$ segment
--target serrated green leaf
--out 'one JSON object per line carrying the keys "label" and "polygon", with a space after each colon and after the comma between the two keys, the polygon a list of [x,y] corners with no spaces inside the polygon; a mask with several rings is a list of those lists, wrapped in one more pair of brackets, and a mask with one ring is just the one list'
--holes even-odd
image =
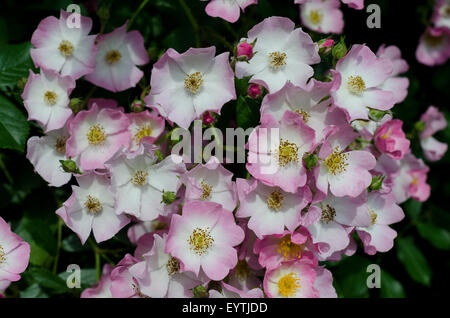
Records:
{"label": "serrated green leaf", "polygon": [[9,45],[0,45],[0,89],[4,90],[8,88],[11,88],[16,85],[17,81],[22,77],[28,77],[29,73],[29,69],[33,67],[32,61],[30,57],[30,53],[31,43],[27,42],[21,44]]}
{"label": "serrated green leaf", "polygon": [[426,286],[430,286],[431,280],[431,270],[427,261],[425,257],[419,249],[415,245],[411,236],[406,238],[398,238],[397,241],[398,246],[397,251],[397,256],[400,262],[403,264],[411,278],[415,281]]}
{"label": "serrated green leaf", "polygon": [[380,296],[384,298],[404,298],[405,296],[404,288],[403,288],[402,284],[387,272],[382,270],[381,273],[381,279]]}
{"label": "serrated green leaf", "polygon": [[29,131],[29,126],[26,118],[20,110],[12,103],[7,99],[4,96],[0,95],[0,148],[5,148],[17,150],[24,151],[25,144]]}
{"label": "serrated green leaf", "polygon": [[442,228],[438,227],[433,224],[429,223],[419,223],[415,226],[417,226],[418,231],[421,236],[432,244],[435,248],[446,250],[450,250],[450,233],[446,230]]}

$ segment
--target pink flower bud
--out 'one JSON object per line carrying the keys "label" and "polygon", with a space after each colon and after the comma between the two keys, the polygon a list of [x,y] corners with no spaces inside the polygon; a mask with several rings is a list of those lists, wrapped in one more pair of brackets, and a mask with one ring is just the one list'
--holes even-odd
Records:
{"label": "pink flower bud", "polygon": [[215,118],[211,116],[210,112],[205,112],[203,115],[203,122],[205,125],[209,125],[213,123],[215,120]]}
{"label": "pink flower bud", "polygon": [[252,45],[251,45],[246,42],[243,42],[239,44],[237,48],[237,57],[240,57],[247,56],[247,60],[251,58],[253,53],[253,49]]}
{"label": "pink flower bud", "polygon": [[256,84],[251,84],[248,89],[248,94],[251,98],[255,98],[259,97],[262,93],[262,91],[260,85]]}
{"label": "pink flower bud", "polygon": [[410,152],[409,145],[410,147],[410,141],[406,138],[402,128],[403,121],[396,119],[386,122],[377,129],[374,136],[375,144],[380,152],[385,153],[389,156],[394,159],[399,160],[403,158],[404,154]]}

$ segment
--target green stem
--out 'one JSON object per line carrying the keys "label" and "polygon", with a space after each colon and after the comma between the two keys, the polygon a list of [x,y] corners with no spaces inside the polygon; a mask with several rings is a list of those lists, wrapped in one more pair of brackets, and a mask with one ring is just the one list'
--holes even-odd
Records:
{"label": "green stem", "polygon": [[127,26],[127,30],[129,30],[134,22],[136,18],[149,1],[150,0],[143,0],[138,8],[133,15],[129,22]]}
{"label": "green stem", "polygon": [[57,251],[54,262],[53,267],[53,273],[57,273],[61,247],[62,243],[62,234],[63,220],[60,218],[58,218],[57,238]]}
{"label": "green stem", "polygon": [[100,255],[101,253],[98,247],[95,242],[94,243],[92,239],[89,239],[89,242],[93,249],[95,256],[95,261],[96,275],[97,281],[100,280],[101,276],[101,264]]}
{"label": "green stem", "polygon": [[9,183],[12,184],[13,182],[13,180],[6,167],[2,159],[2,156],[0,156],[0,168],[4,174]]}
{"label": "green stem", "polygon": [[199,32],[200,28],[191,11],[184,0],[179,0],[179,3],[183,9],[187,17],[191,24],[194,31],[195,40],[196,44],[196,47],[200,47],[201,45],[199,36]]}

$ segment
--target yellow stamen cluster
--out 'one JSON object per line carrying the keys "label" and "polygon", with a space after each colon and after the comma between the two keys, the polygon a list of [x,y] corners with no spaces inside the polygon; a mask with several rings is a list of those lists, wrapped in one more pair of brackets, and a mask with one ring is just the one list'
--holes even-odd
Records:
{"label": "yellow stamen cluster", "polygon": [[0,264],[4,263],[6,260],[5,256],[6,254],[2,246],[0,244]]}
{"label": "yellow stamen cluster", "polygon": [[322,213],[321,217],[321,221],[327,223],[327,224],[332,221],[333,221],[336,215],[336,210],[328,204],[324,206],[322,204],[321,207]]}
{"label": "yellow stamen cluster", "polygon": [[285,65],[286,65],[286,60],[287,56],[284,52],[282,53],[278,51],[274,51],[276,52],[272,52],[268,55],[269,59],[269,63],[270,65],[273,69],[277,69]]}
{"label": "yellow stamen cluster", "polygon": [[171,276],[174,274],[178,273],[180,269],[180,263],[176,258],[172,257],[171,257],[167,263],[166,266],[167,271],[169,276]]}
{"label": "yellow stamen cluster", "polygon": [[56,151],[61,154],[65,154],[66,152],[66,142],[68,138],[69,137],[61,137],[57,138],[54,146]]}
{"label": "yellow stamen cluster", "polygon": [[64,40],[62,41],[61,41],[58,48],[61,54],[65,57],[70,57],[73,53],[74,48],[73,44],[70,41]]}
{"label": "yellow stamen cluster", "polygon": [[298,155],[298,146],[294,143],[292,143],[286,140],[280,139],[280,142],[278,150],[278,162],[280,167],[285,167],[288,163],[293,162],[298,163],[299,160]]}
{"label": "yellow stamen cluster", "polygon": [[141,298],[150,298],[150,297],[146,295],[141,292],[139,286],[135,285],[137,284],[132,283],[132,287],[136,295],[140,297]]}
{"label": "yellow stamen cluster", "polygon": [[272,191],[266,200],[267,206],[271,209],[275,211],[277,211],[281,209],[283,205],[284,197],[281,191],[279,190]]}
{"label": "yellow stamen cluster", "polygon": [[296,273],[291,272],[291,273],[285,275],[281,278],[278,281],[278,292],[281,296],[286,297],[294,297],[296,294],[299,287],[300,289],[300,278],[298,278]]}
{"label": "yellow stamen cluster", "polygon": [[311,10],[309,13],[309,19],[311,23],[316,25],[321,23],[323,18],[323,15],[318,11],[320,10]]}
{"label": "yellow stamen cluster", "polygon": [[364,81],[361,76],[357,75],[358,76],[349,76],[348,80],[347,81],[347,89],[353,94],[358,95],[365,91],[366,90],[366,86]]}
{"label": "yellow stamen cluster", "polygon": [[197,94],[203,83],[203,77],[201,73],[199,72],[195,72],[186,76],[184,80],[184,84],[185,88],[193,94]]}
{"label": "yellow stamen cluster", "polygon": [[371,220],[371,225],[374,225],[376,221],[377,217],[377,215],[374,210],[370,209],[369,208],[369,212]]}
{"label": "yellow stamen cluster", "polygon": [[107,52],[105,56],[105,60],[108,64],[112,65],[115,64],[120,61],[121,57],[122,57],[121,53],[117,50],[111,50]]}
{"label": "yellow stamen cluster", "polygon": [[308,121],[311,116],[305,111],[301,109],[297,109],[296,111],[295,109],[295,113],[296,113],[303,117],[302,118],[304,123],[308,123]]}
{"label": "yellow stamen cluster", "polygon": [[134,135],[134,139],[136,143],[138,143],[140,142],[142,138],[146,137],[151,136],[152,130],[150,125],[149,124],[145,124],[141,126],[140,126],[136,133]]}
{"label": "yellow stamen cluster", "polygon": [[209,227],[208,227],[204,229],[196,228],[194,229],[188,240],[189,246],[190,244],[190,249],[200,256],[204,255],[212,245],[214,242],[214,238],[211,236]]}
{"label": "yellow stamen cluster", "polygon": [[102,210],[102,206],[98,198],[88,195],[86,200],[84,204],[85,207],[88,211],[89,212],[93,214],[97,214]]}
{"label": "yellow stamen cluster", "polygon": [[141,186],[145,185],[147,181],[148,173],[147,171],[139,170],[137,170],[133,177],[132,176],[131,181],[134,185]]}
{"label": "yellow stamen cluster", "polygon": [[202,188],[202,193],[200,197],[201,200],[207,200],[211,198],[212,186],[208,184],[208,183],[203,180],[200,182],[201,190]]}
{"label": "yellow stamen cluster", "polygon": [[346,153],[342,153],[337,146],[332,153],[325,159],[325,164],[328,169],[329,172],[334,175],[337,175],[346,171],[346,167],[348,166],[347,159],[348,161],[348,154]]}
{"label": "yellow stamen cluster", "polygon": [[96,124],[92,126],[91,126],[87,134],[87,138],[90,145],[95,145],[93,146],[101,145],[105,142],[106,138],[106,135],[105,130],[102,125]]}
{"label": "yellow stamen cluster", "polygon": [[44,101],[47,105],[51,106],[55,105],[58,99],[58,96],[55,92],[51,91],[46,91],[44,94]]}
{"label": "yellow stamen cluster", "polygon": [[285,235],[281,240],[278,246],[277,250],[278,254],[282,255],[285,261],[297,259],[301,259],[302,250],[302,246],[296,244],[291,241],[291,236],[289,235]]}

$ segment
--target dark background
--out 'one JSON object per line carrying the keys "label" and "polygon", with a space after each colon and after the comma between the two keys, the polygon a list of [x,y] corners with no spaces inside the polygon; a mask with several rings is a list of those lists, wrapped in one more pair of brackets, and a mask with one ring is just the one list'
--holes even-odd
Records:
{"label": "dark background", "polygon": [[[101,265],[107,262],[116,263],[127,252],[133,252],[133,247],[127,241],[125,228],[111,241],[98,245],[91,242],[82,247],[77,237],[59,222],[53,211],[70,196],[70,185],[57,189],[51,188],[37,175],[25,157],[27,151],[0,149],[0,215],[12,224],[13,230],[30,242],[32,247],[31,262],[21,281],[12,285],[6,295],[26,297],[57,297],[78,296],[80,291],[68,291],[64,283],[66,265],[73,263],[80,264],[83,270],[83,288],[96,281],[96,254],[101,255]],[[450,280],[450,268],[449,255],[450,245],[448,200],[450,196],[449,170],[450,158],[449,153],[438,163],[427,163],[431,169],[428,180],[432,187],[430,200],[423,204],[410,200],[403,205],[407,217],[394,227],[400,234],[391,251],[373,256],[364,255],[360,243],[356,255],[328,265],[333,274],[337,291],[340,297],[428,297],[449,295],[447,284]],[[377,3],[381,8],[381,29],[370,29],[365,25],[369,13],[341,6],[345,21],[344,33],[346,45],[366,43],[375,53],[381,44],[397,45],[411,68],[406,75],[410,81],[408,98],[393,109],[395,116],[403,120],[405,133],[409,131],[429,105],[435,105],[449,117],[450,83],[450,63],[430,68],[417,62],[415,52],[420,37],[430,20],[434,1],[405,0],[385,1],[366,0],[364,4]],[[135,21],[133,27],[142,33],[152,61],[144,67],[146,86],[149,79],[151,66],[169,46],[181,52],[196,44],[196,37],[202,46],[216,45],[218,53],[231,50],[233,45],[253,26],[267,17],[276,15],[288,17],[300,26],[298,5],[294,5],[292,0],[260,0],[258,5],[250,5],[237,23],[229,24],[217,18],[208,17],[204,11],[205,3],[198,0],[185,0],[199,27],[193,27],[177,0],[150,0]],[[59,16],[59,8],[66,8],[70,1],[12,1],[2,1],[0,13],[0,52],[4,45],[28,42],[41,19],[51,15]],[[226,127],[234,118],[240,126],[255,126],[259,120],[257,105],[241,105],[231,102],[224,106],[219,126]],[[97,6],[109,8],[110,17],[106,25],[105,33],[125,23],[134,13],[141,1],[110,1],[97,1]],[[379,264],[383,271],[381,290],[368,290],[366,286],[366,265],[372,263]],[[126,107],[141,94],[142,89],[138,87],[115,95],[99,88],[93,97],[113,97]],[[0,92],[26,114],[17,87],[8,87]],[[95,13],[95,1],[81,9],[95,21],[92,33],[99,33],[101,21]],[[84,97],[91,88],[91,84],[80,79],[71,97]],[[245,177],[245,165],[226,166],[239,177]],[[448,128],[435,136],[441,141],[450,143],[450,129]],[[43,134],[38,125],[31,123],[29,136]],[[422,156],[415,140],[413,150],[417,156]],[[238,90],[245,91],[247,83],[237,83]],[[312,33],[312,38],[316,41],[326,36]]]}

